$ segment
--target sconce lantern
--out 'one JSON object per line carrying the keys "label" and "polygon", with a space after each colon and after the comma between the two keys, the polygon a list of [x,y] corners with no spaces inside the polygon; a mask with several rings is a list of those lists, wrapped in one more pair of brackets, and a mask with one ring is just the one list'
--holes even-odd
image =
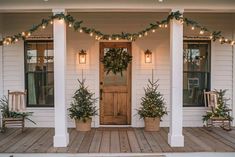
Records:
{"label": "sconce lantern", "polygon": [[80,49],[79,56],[79,64],[86,64],[86,55],[87,55],[86,51],[82,49],[81,51]]}
{"label": "sconce lantern", "polygon": [[152,63],[152,52],[151,51],[147,49],[144,53],[145,55],[145,63]]}

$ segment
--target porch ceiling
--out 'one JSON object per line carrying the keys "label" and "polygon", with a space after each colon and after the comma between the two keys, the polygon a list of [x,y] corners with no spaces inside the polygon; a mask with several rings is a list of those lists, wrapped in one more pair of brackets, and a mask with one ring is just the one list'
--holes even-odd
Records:
{"label": "porch ceiling", "polygon": [[67,1],[63,0],[49,0],[46,2],[43,0],[0,0],[0,12],[3,12],[34,11],[40,12],[45,11],[49,11],[53,8],[65,8],[71,11],[90,11],[88,12],[96,11],[94,12],[101,11],[126,11],[130,12],[137,11],[143,11],[156,12],[168,11],[173,8],[183,8],[187,12],[235,12],[235,1],[233,0],[174,0],[165,0],[161,3],[157,0],[88,0],[71,0]]}

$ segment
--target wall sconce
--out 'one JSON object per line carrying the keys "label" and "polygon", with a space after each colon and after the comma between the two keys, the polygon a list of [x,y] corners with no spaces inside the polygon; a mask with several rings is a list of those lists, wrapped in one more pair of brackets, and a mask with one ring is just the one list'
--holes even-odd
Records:
{"label": "wall sconce", "polygon": [[144,53],[145,55],[145,63],[152,63],[152,52],[151,51],[147,49]]}
{"label": "wall sconce", "polygon": [[79,56],[79,64],[86,64],[86,55],[87,55],[86,51],[82,49],[81,51],[80,49]]}

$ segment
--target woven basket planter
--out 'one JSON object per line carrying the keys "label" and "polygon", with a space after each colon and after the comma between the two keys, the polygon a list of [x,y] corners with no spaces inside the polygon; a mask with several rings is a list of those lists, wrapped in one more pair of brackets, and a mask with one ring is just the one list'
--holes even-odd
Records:
{"label": "woven basket planter", "polygon": [[159,131],[160,129],[160,118],[154,118],[146,117],[144,118],[145,126],[145,131]]}
{"label": "woven basket planter", "polygon": [[86,119],[86,122],[84,122],[81,120],[75,119],[76,129],[78,131],[90,131],[91,129],[91,124],[92,120],[90,119]]}

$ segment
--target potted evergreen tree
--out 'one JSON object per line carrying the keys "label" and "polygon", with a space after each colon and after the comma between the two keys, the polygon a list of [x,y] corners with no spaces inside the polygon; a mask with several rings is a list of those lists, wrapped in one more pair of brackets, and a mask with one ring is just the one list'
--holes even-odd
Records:
{"label": "potted evergreen tree", "polygon": [[78,131],[87,131],[91,130],[92,115],[93,116],[97,114],[97,112],[95,105],[94,107],[95,102],[96,104],[97,98],[93,98],[94,94],[95,93],[91,93],[85,85],[85,80],[80,81],[78,78],[79,86],[80,87],[76,90],[74,94],[72,103],[70,108],[68,108],[70,118],[75,119],[76,129]]}
{"label": "potted evergreen tree", "polygon": [[145,131],[159,131],[160,127],[160,121],[163,116],[167,113],[165,105],[165,101],[162,95],[158,90],[159,84],[158,85],[158,81],[159,80],[155,81],[149,79],[148,82],[148,84],[146,88],[144,88],[145,93],[144,97],[141,98],[141,107],[137,110],[139,115],[140,115],[140,118],[143,118],[145,123]]}

